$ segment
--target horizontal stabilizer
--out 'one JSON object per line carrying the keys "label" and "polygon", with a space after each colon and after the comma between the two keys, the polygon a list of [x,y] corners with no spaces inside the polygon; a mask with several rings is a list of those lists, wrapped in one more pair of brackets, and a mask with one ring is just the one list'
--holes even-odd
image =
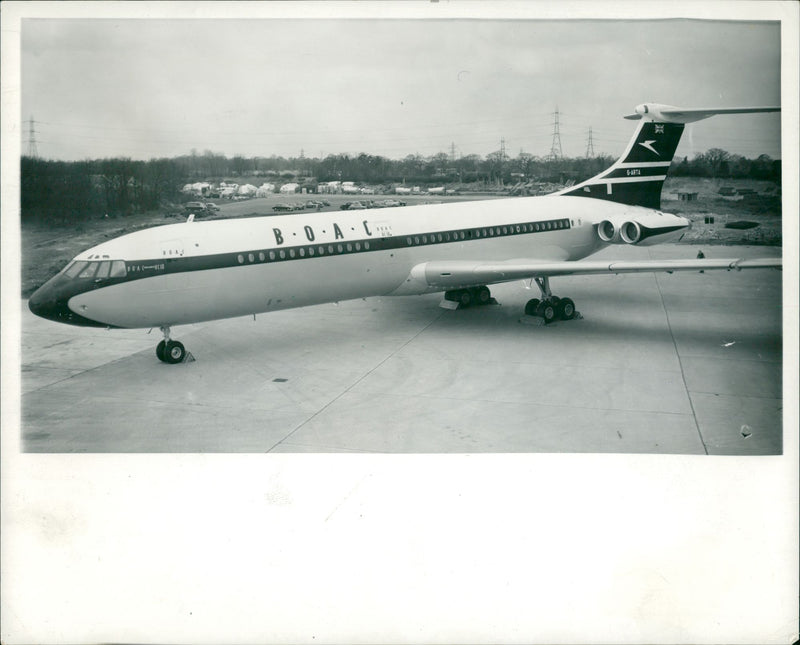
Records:
{"label": "horizontal stabilizer", "polygon": [[627,115],[623,118],[634,120],[644,119],[664,123],[690,123],[711,117],[716,115],[733,114],[777,112],[782,108],[773,106],[767,107],[734,107],[712,108],[682,108],[661,104],[647,103],[636,106],[634,114]]}

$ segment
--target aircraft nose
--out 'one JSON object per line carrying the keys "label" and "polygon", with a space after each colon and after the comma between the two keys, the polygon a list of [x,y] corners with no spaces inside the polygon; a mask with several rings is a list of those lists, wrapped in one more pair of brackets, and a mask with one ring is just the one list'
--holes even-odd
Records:
{"label": "aircraft nose", "polygon": [[68,309],[65,302],[59,302],[56,291],[53,287],[52,280],[46,283],[34,292],[29,298],[28,305],[31,312],[40,317],[51,320],[60,321]]}
{"label": "aircraft nose", "polygon": [[62,276],[55,276],[34,292],[29,299],[28,304],[29,309],[33,314],[46,319],[57,322],[81,326],[106,327],[107,325],[81,316],[73,312],[68,305],[69,298],[79,292],[70,282],[65,280]]}

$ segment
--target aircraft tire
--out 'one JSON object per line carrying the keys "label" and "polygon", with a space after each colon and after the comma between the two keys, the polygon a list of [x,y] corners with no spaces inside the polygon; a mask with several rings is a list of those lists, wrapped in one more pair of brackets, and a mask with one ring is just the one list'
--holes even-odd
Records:
{"label": "aircraft tire", "polygon": [[165,362],[172,364],[176,364],[182,362],[186,355],[186,351],[184,345],[178,341],[171,340],[165,345],[164,358]]}
{"label": "aircraft tire", "polygon": [[544,301],[540,303],[537,308],[537,315],[543,318],[545,323],[548,324],[552,322],[556,319],[556,311],[554,306],[549,302]]}
{"label": "aircraft tire", "polygon": [[158,343],[156,350],[156,354],[159,360],[166,363],[165,354],[165,348],[166,342],[163,340]]}
{"label": "aircraft tire", "polygon": [[489,289],[485,286],[481,286],[474,289],[474,299],[478,305],[487,305],[491,298],[491,294]]}
{"label": "aircraft tire", "polygon": [[563,320],[570,320],[574,318],[575,314],[575,306],[573,301],[569,298],[562,298],[556,305],[556,313],[558,317]]}
{"label": "aircraft tire", "polygon": [[460,291],[458,295],[458,301],[460,305],[465,308],[470,306],[473,301],[473,295],[469,289],[465,289]]}
{"label": "aircraft tire", "polygon": [[533,298],[526,303],[524,311],[525,315],[533,316],[537,315],[537,310],[540,303],[540,300],[536,298]]}

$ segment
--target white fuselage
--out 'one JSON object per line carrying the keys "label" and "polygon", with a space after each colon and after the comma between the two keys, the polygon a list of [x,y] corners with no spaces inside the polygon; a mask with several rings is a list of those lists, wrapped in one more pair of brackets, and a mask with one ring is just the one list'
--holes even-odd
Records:
{"label": "white fuselage", "polygon": [[374,210],[309,213],[174,224],[140,231],[103,243],[77,256],[75,260],[125,260],[129,280],[76,294],[67,301],[70,311],[106,325],[129,328],[177,325],[370,296],[418,294],[436,290],[413,279],[412,268],[427,261],[468,260],[504,261],[519,258],[547,261],[576,261],[604,247],[595,228],[600,220],[620,221],[635,219],[668,229],[676,217],[648,209],[576,197],[552,196],[478,201]]}

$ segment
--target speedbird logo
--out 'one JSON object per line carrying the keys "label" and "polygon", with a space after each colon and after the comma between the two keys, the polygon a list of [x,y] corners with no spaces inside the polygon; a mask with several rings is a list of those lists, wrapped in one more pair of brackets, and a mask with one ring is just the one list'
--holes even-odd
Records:
{"label": "speedbird logo", "polygon": [[657,155],[660,156],[658,152],[653,148],[652,144],[655,143],[655,140],[648,140],[643,142],[639,142],[639,144],[652,152]]}

